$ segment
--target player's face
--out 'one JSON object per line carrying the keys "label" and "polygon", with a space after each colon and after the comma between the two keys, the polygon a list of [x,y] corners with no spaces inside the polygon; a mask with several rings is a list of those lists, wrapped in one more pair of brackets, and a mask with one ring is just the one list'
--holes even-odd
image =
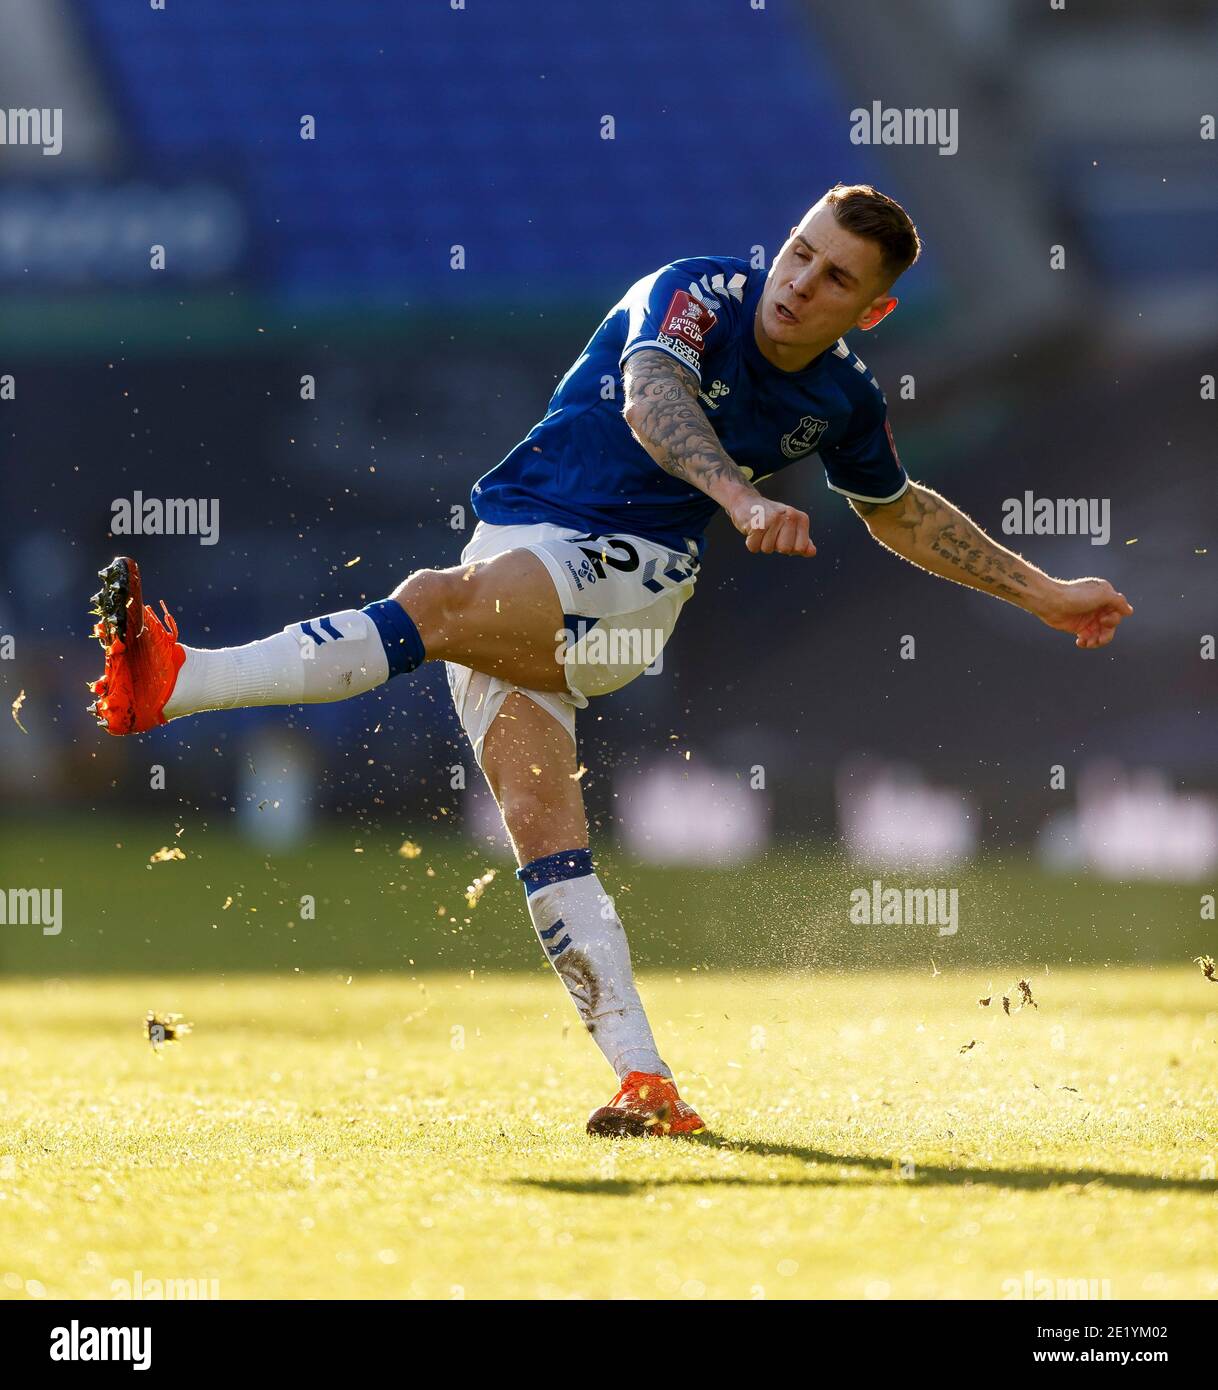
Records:
{"label": "player's face", "polygon": [[761,300],[759,329],[776,348],[788,350],[808,348],[818,353],[852,328],[872,328],[897,304],[887,285],[879,246],[840,227],[829,205],[816,205],[792,233],[771,268]]}

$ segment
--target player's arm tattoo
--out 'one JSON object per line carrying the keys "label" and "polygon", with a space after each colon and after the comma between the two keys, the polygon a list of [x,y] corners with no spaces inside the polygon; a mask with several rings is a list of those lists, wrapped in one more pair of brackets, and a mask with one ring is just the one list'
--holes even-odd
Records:
{"label": "player's arm tattoo", "polygon": [[1050,580],[1043,572],[993,540],[963,512],[929,488],[911,482],[905,493],[893,503],[880,504],[852,501],[853,508],[862,516],[873,536],[889,549],[930,572],[1005,599],[1021,607],[1034,609]]}
{"label": "player's arm tattoo", "polygon": [[723,449],[698,401],[699,384],[696,376],[668,353],[646,348],[631,355],[624,364],[624,417],[638,441],[662,469],[721,501],[725,485],[752,487],[744,473]]}

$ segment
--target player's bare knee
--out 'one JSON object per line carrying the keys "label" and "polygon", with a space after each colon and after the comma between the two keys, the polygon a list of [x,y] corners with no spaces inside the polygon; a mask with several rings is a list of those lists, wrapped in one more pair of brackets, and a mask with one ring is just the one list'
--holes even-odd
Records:
{"label": "player's bare knee", "polygon": [[420,569],[408,576],[391,595],[407,612],[423,635],[429,657],[443,657],[442,645],[459,618],[462,595],[459,588],[463,571]]}
{"label": "player's bare knee", "polygon": [[390,596],[410,612],[413,618],[430,617],[435,609],[442,606],[445,588],[441,582],[443,572],[432,569],[420,569],[413,572],[397,586]]}

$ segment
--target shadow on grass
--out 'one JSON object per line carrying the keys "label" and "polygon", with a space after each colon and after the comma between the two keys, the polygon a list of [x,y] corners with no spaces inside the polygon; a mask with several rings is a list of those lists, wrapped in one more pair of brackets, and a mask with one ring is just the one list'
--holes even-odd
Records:
{"label": "shadow on grass", "polygon": [[[1094,1185],[1131,1191],[1218,1194],[1218,1180],[1147,1175],[1089,1168],[1069,1169],[1009,1169],[915,1165],[909,1177],[900,1176],[900,1160],[888,1157],[838,1154],[798,1145],[733,1142],[709,1135],[687,1141],[700,1147],[749,1156],[797,1159],[813,1170],[805,1174],[780,1174],[764,1177],[722,1172],[676,1177],[562,1179],[518,1178],[515,1184],[577,1195],[632,1195],[654,1188],[674,1186],[807,1187],[860,1186],[885,1183],[895,1186],[979,1186],[1021,1190],[1044,1190],[1061,1186],[1087,1187]],[[829,1170],[843,1167],[865,1169],[866,1176],[852,1176]],[[655,1143],[653,1139],[608,1142]]]}

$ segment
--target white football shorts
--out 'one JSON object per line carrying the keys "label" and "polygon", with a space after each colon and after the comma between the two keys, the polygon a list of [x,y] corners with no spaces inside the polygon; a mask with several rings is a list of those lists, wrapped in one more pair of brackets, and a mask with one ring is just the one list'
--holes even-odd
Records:
{"label": "white football shorts", "polygon": [[544,563],[558,592],[564,616],[564,636],[555,638],[556,660],[561,652],[568,688],[566,693],[533,691],[454,663],[446,663],[449,685],[457,713],[481,764],[483,740],[509,692],[518,690],[554,716],[575,741],[575,709],[587,707],[589,697],[617,691],[658,661],[683,605],[693,593],[698,569],[697,557],[630,534],[593,535],[550,523],[497,525],[479,522],[461,556],[461,564],[488,560],[509,550],[528,549]]}

